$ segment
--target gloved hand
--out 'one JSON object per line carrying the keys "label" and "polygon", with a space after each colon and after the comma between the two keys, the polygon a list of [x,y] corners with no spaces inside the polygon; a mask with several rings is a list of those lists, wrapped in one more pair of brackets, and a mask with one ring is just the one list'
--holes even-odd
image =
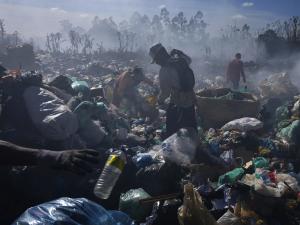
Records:
{"label": "gloved hand", "polygon": [[179,55],[183,54],[183,52],[177,49],[172,49],[170,53],[171,56],[173,56],[177,54],[178,55]]}
{"label": "gloved hand", "polygon": [[57,169],[64,170],[76,173],[82,175],[92,171],[93,169],[93,164],[95,164],[99,163],[99,152],[98,152],[94,150],[74,150],[56,151],[44,150],[40,150],[40,152],[38,158],[38,164],[42,166],[46,166],[51,167]]}

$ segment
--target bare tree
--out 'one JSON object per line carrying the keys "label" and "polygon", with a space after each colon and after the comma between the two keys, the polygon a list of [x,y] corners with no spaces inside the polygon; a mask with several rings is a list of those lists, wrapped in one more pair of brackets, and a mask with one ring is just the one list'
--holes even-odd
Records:
{"label": "bare tree", "polygon": [[79,52],[79,48],[82,43],[82,41],[81,37],[79,33],[73,30],[72,29],[69,33],[69,37],[71,45],[71,46],[73,53],[77,53]]}
{"label": "bare tree", "polygon": [[86,55],[88,53],[86,52],[91,52],[93,48],[94,40],[94,39],[89,36],[91,35],[85,34],[84,35],[83,34],[81,38],[82,40],[83,45],[82,52],[82,53]]}
{"label": "bare tree", "polygon": [[58,33],[53,33],[47,34],[46,39],[46,47],[49,52],[53,53],[57,53],[61,52],[62,35],[60,32],[56,32]]}
{"label": "bare tree", "polygon": [[19,45],[20,41],[21,41],[19,36],[19,32],[18,31],[14,31],[13,35],[14,39],[14,44],[15,46]]}
{"label": "bare tree", "polygon": [[0,33],[2,43],[4,40],[4,36],[6,31],[5,30],[5,26],[4,19],[0,19]]}

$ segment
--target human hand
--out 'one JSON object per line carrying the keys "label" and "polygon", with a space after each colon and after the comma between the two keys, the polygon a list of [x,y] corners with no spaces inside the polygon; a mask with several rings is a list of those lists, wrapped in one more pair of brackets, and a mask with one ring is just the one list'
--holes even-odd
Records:
{"label": "human hand", "polygon": [[87,173],[92,172],[93,168],[93,164],[95,164],[99,163],[99,152],[92,150],[87,149],[85,150],[73,150],[57,151],[41,150],[39,157],[38,163],[43,166],[48,166],[56,169],[69,171],[75,173],[82,175],[86,174]]}

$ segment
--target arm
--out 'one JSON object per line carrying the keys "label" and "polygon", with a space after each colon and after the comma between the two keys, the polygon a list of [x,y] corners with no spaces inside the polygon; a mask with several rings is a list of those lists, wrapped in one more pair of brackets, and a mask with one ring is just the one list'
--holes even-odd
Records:
{"label": "arm", "polygon": [[36,165],[49,167],[74,172],[80,174],[84,174],[92,171],[92,164],[98,163],[98,152],[93,150],[75,150],[55,151],[36,149],[22,147],[14,144],[3,141],[0,141],[0,165],[14,166],[21,165],[30,165],[28,166]]}
{"label": "arm", "polygon": [[177,71],[173,71],[173,69],[169,68],[162,68],[160,71],[159,76],[160,88],[160,92],[159,96],[158,101],[160,104],[163,104],[166,99],[170,96],[171,92],[171,80],[172,82],[171,74],[175,74],[173,73]]}
{"label": "arm", "polygon": [[182,51],[181,50],[173,49],[170,53],[171,56],[178,55],[178,56],[183,58],[187,63],[189,66],[192,62],[192,59]]}
{"label": "arm", "polygon": [[8,165],[12,166],[19,165],[35,165],[38,163],[39,153],[40,150],[27,148],[21,147],[4,141],[0,141],[0,165]]}
{"label": "arm", "polygon": [[149,79],[149,78],[145,76],[144,80],[142,81],[145,83],[151,86],[152,87],[154,87],[154,85],[153,81]]}

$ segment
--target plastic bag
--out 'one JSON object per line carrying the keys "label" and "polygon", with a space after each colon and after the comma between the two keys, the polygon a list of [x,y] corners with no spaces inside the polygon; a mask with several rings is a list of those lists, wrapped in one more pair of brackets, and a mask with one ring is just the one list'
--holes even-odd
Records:
{"label": "plastic bag", "polygon": [[238,180],[243,176],[245,171],[244,170],[243,168],[237,168],[219,177],[218,184],[220,185],[228,183],[228,184],[232,184],[236,182]]}
{"label": "plastic bag", "polygon": [[100,121],[88,120],[87,120],[84,126],[84,127],[81,128],[79,132],[80,137],[84,140],[87,145],[91,147],[96,146],[96,145],[101,143],[107,134],[103,127],[102,128],[99,122]]}
{"label": "plastic bag", "polygon": [[206,207],[205,207],[201,197],[199,193],[198,192],[194,190],[193,185],[189,183],[184,186],[184,200],[183,205],[179,208],[178,213],[178,220],[180,224],[181,225],[217,225],[217,223]]}
{"label": "plastic bag", "polygon": [[279,134],[278,132],[277,135],[278,137],[283,138],[289,142],[299,143],[300,128],[300,120],[295,120],[288,126],[280,130]]}
{"label": "plastic bag", "polygon": [[219,224],[217,225],[241,225],[240,220],[239,218],[234,215],[234,213],[232,213],[229,209],[222,217],[218,219],[217,223]]}
{"label": "plastic bag", "polygon": [[108,211],[101,206],[95,203],[84,198],[79,198],[75,199],[69,198],[62,198],[49,202],[30,208],[23,213],[12,225],[53,225],[57,224],[64,225],[134,225],[133,221],[125,214],[121,212],[117,211]]}
{"label": "plastic bag", "polygon": [[64,102],[51,92],[39,87],[31,86],[25,90],[23,95],[26,107],[32,121],[35,126],[44,137],[49,139],[58,141],[66,139],[77,132],[78,128],[78,121],[76,116],[64,103]]}
{"label": "plastic bag", "polygon": [[143,168],[152,164],[153,164],[154,160],[152,154],[146,153],[138,153],[137,155],[133,157],[133,161],[137,167],[138,168]]}
{"label": "plastic bag", "polygon": [[260,120],[253,118],[248,117],[244,117],[244,118],[237,119],[230,122],[224,125],[221,129],[224,131],[238,130],[244,132],[255,130],[259,130],[259,129],[263,128],[263,124]]}
{"label": "plastic bag", "polygon": [[168,138],[161,144],[161,152],[160,152],[163,156],[164,158],[176,163],[179,165],[184,164],[190,164],[193,159],[194,159],[196,151],[197,145],[197,135],[195,130],[180,129],[179,131]]}
{"label": "plastic bag", "polygon": [[152,208],[152,204],[147,204],[141,205],[140,206],[139,201],[143,199],[150,198],[151,196],[141,188],[137,189],[132,189],[125,193],[121,194],[120,198],[119,209],[121,211],[128,214],[131,218],[135,220],[140,221],[144,220],[151,212]]}
{"label": "plastic bag", "polygon": [[81,93],[85,95],[86,95],[90,93],[90,89],[87,83],[88,82],[82,81],[74,81],[71,85],[72,89],[77,93]]}
{"label": "plastic bag", "polygon": [[262,157],[258,157],[254,159],[253,160],[253,164],[255,169],[258,168],[265,168],[269,167],[269,162],[266,158]]}

